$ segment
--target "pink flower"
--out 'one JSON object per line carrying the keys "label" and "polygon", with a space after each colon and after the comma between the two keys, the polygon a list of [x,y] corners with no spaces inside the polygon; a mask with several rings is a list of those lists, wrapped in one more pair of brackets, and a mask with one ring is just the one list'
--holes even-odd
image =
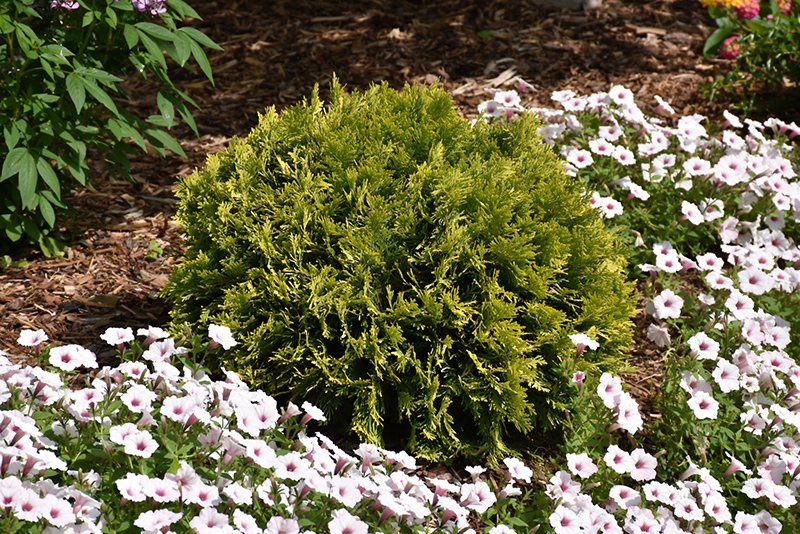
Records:
{"label": "pink flower", "polygon": [[694,391],[687,403],[687,405],[691,408],[698,419],[716,419],[718,414],[719,404],[709,393],[702,391]]}
{"label": "pink flower", "polygon": [[124,343],[132,341],[135,339],[131,328],[116,328],[112,327],[107,329],[100,337],[110,345],[119,347]]}
{"label": "pink flower", "polygon": [[566,456],[570,472],[574,475],[584,478],[588,478],[598,471],[598,468],[590,458],[587,453],[574,454],[569,452]]}
{"label": "pink flower", "polygon": [[620,395],[620,400],[616,410],[618,410],[617,419],[618,425],[630,433],[634,434],[643,428],[643,422],[637,402],[628,393],[624,392]]}
{"label": "pink flower", "polygon": [[720,47],[720,56],[724,59],[732,60],[736,58],[740,53],[739,44],[735,42],[737,40],[737,36],[732,36],[725,39]]}
{"label": "pink flower", "polygon": [[704,218],[702,213],[698,207],[694,204],[690,202],[683,200],[681,206],[681,211],[683,215],[682,220],[689,220],[693,225],[698,225],[704,222]]}
{"label": "pink flower", "polygon": [[133,524],[145,531],[154,532],[165,530],[172,524],[181,519],[184,515],[165,509],[159,509],[146,511],[140,514]]}
{"label": "pink flower", "polygon": [[647,332],[647,338],[658,346],[662,348],[670,344],[671,339],[668,330],[655,324],[649,324]]}
{"label": "pink flower", "polygon": [[735,7],[735,10],[738,17],[750,20],[758,16],[760,9],[759,0],[745,0]]}
{"label": "pink flower", "polygon": [[328,523],[328,527],[330,534],[368,534],[369,530],[368,525],[355,516],[351,514],[345,509],[339,509],[332,512],[333,519]]}
{"label": "pink flower", "polygon": [[653,314],[656,318],[661,319],[674,318],[676,319],[680,317],[681,310],[684,303],[683,299],[676,295],[673,291],[666,289],[653,299],[652,304],[655,310]]}
{"label": "pink flower", "polygon": [[533,475],[533,471],[520,460],[516,458],[506,457],[508,458],[504,458],[503,462],[509,470],[509,474],[515,479],[524,481],[530,483]]}
{"label": "pink flower", "polygon": [[612,375],[609,373],[602,373],[597,389],[597,394],[603,401],[606,407],[611,408],[616,407],[622,394],[621,379]]}
{"label": "pink flower", "polygon": [[36,346],[43,342],[48,340],[48,336],[43,329],[32,330],[26,329],[21,331],[17,343],[23,346],[32,347]]}
{"label": "pink flower", "polygon": [[145,430],[141,430],[133,434],[126,435],[123,441],[125,454],[137,456],[145,458],[149,458],[156,449],[158,449],[159,445],[148,431]]}
{"label": "pink flower", "polygon": [[583,530],[581,525],[581,521],[576,513],[564,506],[558,506],[549,517],[549,522],[556,534],[580,534]]}
{"label": "pink flower", "polygon": [[739,369],[737,366],[722,358],[717,361],[717,365],[714,371],[712,372],[712,376],[722,392],[726,393],[740,389],[739,378],[740,374]]}
{"label": "pink flower", "polygon": [[281,516],[272,516],[269,520],[265,529],[264,530],[264,534],[299,534],[299,525],[296,519],[280,517]]}
{"label": "pink flower", "polygon": [[213,324],[209,324],[209,336],[212,341],[210,345],[210,349],[217,345],[222,345],[224,350],[228,350],[237,344],[237,342],[233,337],[229,327]]}
{"label": "pink flower", "polygon": [[624,485],[614,485],[609,492],[609,496],[621,509],[627,509],[630,507],[638,505],[641,501],[641,496],[638,491]]}
{"label": "pink flower", "polygon": [[49,523],[57,527],[63,527],[75,522],[76,518],[72,505],[67,501],[52,494],[47,494],[42,498],[41,507],[42,517]]}
{"label": "pink flower", "polygon": [[608,448],[603,460],[611,469],[620,474],[630,473],[634,467],[634,463],[629,452],[620,449],[616,444],[611,444]]}
{"label": "pink flower", "polygon": [[720,349],[719,343],[711,338],[704,332],[701,331],[693,336],[687,341],[691,349],[691,353],[699,360],[707,359],[716,360]]}
{"label": "pink flower", "polygon": [[633,479],[637,481],[641,481],[652,480],[656,475],[655,469],[657,465],[657,459],[653,456],[647,453],[642,449],[636,449],[631,452],[631,459],[633,463],[633,467],[630,474]]}
{"label": "pink flower", "polygon": [[55,367],[66,372],[70,372],[81,366],[96,368],[97,364],[95,354],[87,349],[79,345],[66,345],[51,349],[49,356],[49,363]]}
{"label": "pink flower", "polygon": [[201,512],[189,522],[189,526],[195,529],[198,534],[217,532],[221,532],[229,523],[229,519],[227,515],[220,513],[215,509],[211,507],[201,508]]}
{"label": "pink flower", "polygon": [[236,528],[244,534],[262,534],[262,529],[259,528],[254,518],[250,515],[244,512],[239,509],[235,509],[233,513],[233,521]]}

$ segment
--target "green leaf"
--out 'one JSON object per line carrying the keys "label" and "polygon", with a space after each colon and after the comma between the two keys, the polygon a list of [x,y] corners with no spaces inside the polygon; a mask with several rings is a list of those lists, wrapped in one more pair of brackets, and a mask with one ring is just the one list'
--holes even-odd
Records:
{"label": "green leaf", "polygon": [[114,103],[109,96],[103,89],[99,87],[93,79],[80,79],[83,85],[86,89],[95,99],[101,103],[116,116],[120,115]]}
{"label": "green leaf", "polygon": [[191,113],[183,102],[179,101],[170,95],[168,98],[172,101],[175,106],[182,117],[190,127],[196,135],[200,136],[199,135],[195,121]]}
{"label": "green leaf", "polygon": [[75,106],[77,113],[80,113],[85,101],[85,88],[80,78],[77,74],[71,73],[66,78],[66,84],[69,95]]}
{"label": "green leaf", "polygon": [[118,23],[118,20],[115,9],[114,9],[109,5],[106,9],[106,14],[109,26],[113,29],[115,29]]}
{"label": "green leaf", "polygon": [[714,31],[708,38],[705,43],[703,51],[703,56],[708,57],[717,52],[722,42],[731,35],[735,27],[732,25],[725,25]]}
{"label": "green leaf", "polygon": [[46,72],[50,79],[54,79],[54,74],[49,62],[46,57],[43,55],[38,58],[40,59],[39,60],[40,64],[45,72]]}
{"label": "green leaf", "polygon": [[84,28],[88,26],[93,22],[94,18],[94,12],[90,10],[89,10],[83,15],[82,26]]}
{"label": "green leaf", "polygon": [[166,69],[166,62],[161,47],[150,37],[145,33],[139,30],[139,37],[146,49],[151,60],[159,64]]}
{"label": "green leaf", "polygon": [[57,101],[61,98],[52,94],[43,93],[39,93],[31,96],[43,102],[48,103],[52,103]]}
{"label": "green leaf", "polygon": [[146,150],[144,139],[138,131],[132,126],[126,122],[112,118],[108,122],[108,126],[111,131],[118,140],[121,140],[125,138],[129,138],[144,150]]}
{"label": "green leaf", "polygon": [[25,151],[25,153],[21,160],[18,177],[19,191],[22,202],[23,208],[33,209],[37,204],[37,198],[36,189],[38,182],[38,175],[34,158],[29,152]]}
{"label": "green leaf", "polygon": [[[180,155],[181,157],[186,158],[186,154],[178,142],[174,138],[164,131],[156,129],[149,129],[144,132],[148,138],[157,150],[159,149],[159,145],[166,147],[176,154]],[[158,151],[163,153],[163,150]]]}
{"label": "green leaf", "polygon": [[60,183],[56,174],[49,162],[44,158],[37,158],[36,165],[39,176],[41,176],[46,185],[54,192],[57,198],[61,197]]}
{"label": "green leaf", "polygon": [[170,129],[174,122],[175,112],[174,105],[168,100],[163,92],[159,91],[157,98],[157,104],[162,116],[166,122],[170,124]]}
{"label": "green leaf", "polygon": [[167,0],[167,4],[171,7],[183,18],[188,18],[188,17],[200,20],[202,20],[196,11],[187,4],[181,0]]}
{"label": "green leaf", "polygon": [[204,34],[198,30],[192,27],[188,26],[177,29],[178,31],[186,34],[190,37],[195,41],[209,48],[210,48],[222,51],[224,49]]}
{"label": "green leaf", "polygon": [[[3,134],[6,145],[9,150],[14,149],[14,148],[19,140],[21,135],[20,131],[13,122],[3,125]],[[1,182],[4,178],[0,177]]]}
{"label": "green leaf", "polygon": [[46,257],[62,256],[67,247],[66,243],[62,240],[51,236],[42,236],[38,242],[40,248]]}
{"label": "green leaf", "polygon": [[38,198],[38,205],[39,211],[42,216],[51,229],[55,224],[55,211],[49,201],[45,197],[40,195]]}
{"label": "green leaf", "polygon": [[15,242],[20,239],[23,233],[20,219],[15,219],[13,223],[5,227],[5,231],[10,241]]}
{"label": "green leaf", "polygon": [[174,34],[162,26],[148,22],[141,22],[136,24],[135,23],[136,28],[145,32],[152,36],[165,41],[172,41],[174,38]]}
{"label": "green leaf", "polygon": [[87,67],[80,65],[75,68],[74,72],[81,77],[95,79],[107,85],[111,85],[123,81],[122,79],[107,72],[93,67]]}
{"label": "green leaf", "polygon": [[2,173],[0,173],[0,182],[1,182],[19,172],[25,164],[24,162],[26,157],[30,158],[31,157],[28,151],[27,147],[18,147],[9,151],[3,164]]}
{"label": "green leaf", "polygon": [[209,62],[204,52],[197,43],[193,41],[191,45],[193,55],[198,64],[206,76],[211,82],[213,86],[214,84],[212,70]]}
{"label": "green leaf", "polygon": [[139,35],[134,26],[125,24],[123,28],[123,32],[128,48],[133,50],[137,45],[139,41]]}
{"label": "green leaf", "polygon": [[180,33],[176,33],[174,36],[174,41],[178,65],[184,66],[191,55],[191,40],[186,36]]}

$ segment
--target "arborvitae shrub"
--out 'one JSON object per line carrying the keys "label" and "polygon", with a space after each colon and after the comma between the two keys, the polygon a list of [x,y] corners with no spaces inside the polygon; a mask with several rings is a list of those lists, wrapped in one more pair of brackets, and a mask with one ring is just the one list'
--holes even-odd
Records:
{"label": "arborvitae shrub", "polygon": [[508,125],[471,124],[457,114],[448,93],[436,88],[406,87],[400,94],[384,85],[347,97],[334,81],[331,105],[326,108],[317,96],[280,114],[269,108],[245,140],[233,139],[228,149],[208,158],[207,165],[180,182],[178,218],[186,237],[187,253],[163,293],[174,303],[173,327],[199,330],[211,322],[228,325],[240,344],[206,364],[234,370],[250,383],[274,395],[317,404],[340,429],[351,429],[359,439],[379,443],[397,439],[417,457],[444,460],[459,456],[508,453],[504,439],[512,426],[520,432],[557,427],[564,393],[563,361],[576,353],[567,335],[584,331],[600,342],[598,351],[585,350],[576,365],[591,372],[619,369],[631,340],[632,288],[624,279],[625,252],[604,226],[577,183],[565,175],[561,161],[539,140],[537,119],[528,115]]}

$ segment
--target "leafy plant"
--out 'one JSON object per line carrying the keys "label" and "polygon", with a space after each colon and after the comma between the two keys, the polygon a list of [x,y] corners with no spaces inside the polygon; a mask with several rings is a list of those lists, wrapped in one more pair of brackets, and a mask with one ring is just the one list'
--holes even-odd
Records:
{"label": "leafy plant", "polygon": [[575,352],[567,335],[584,331],[600,342],[599,350],[586,351],[578,363],[586,369],[618,369],[631,340],[632,286],[624,281],[624,248],[604,226],[577,183],[566,176],[559,161],[535,132],[540,123],[531,116],[510,125],[471,124],[457,115],[450,97],[441,90],[406,87],[401,95],[384,85],[347,97],[334,83],[330,110],[316,97],[279,115],[270,108],[245,140],[234,140],[227,150],[210,157],[206,166],[180,182],[178,215],[187,239],[186,261],[174,271],[163,295],[173,302],[173,327],[212,320],[230,327],[242,344],[208,365],[233,369],[271,394],[311,400],[363,440],[378,443],[400,439],[418,456],[435,459],[484,454],[494,457],[508,450],[506,426],[523,432],[560,426],[560,405],[570,392],[561,386],[559,366]]}
{"label": "leafy plant", "polygon": [[[0,127],[2,131],[0,182],[5,192],[0,203],[0,249],[22,239],[37,244],[46,255],[58,254],[63,245],[56,231],[57,214],[70,212],[65,195],[76,184],[89,185],[88,157],[102,159],[111,173],[130,179],[128,155],[134,151],[131,142],[144,151],[150,145],[163,156],[167,149],[184,156],[181,146],[165,131],[175,126],[179,115],[197,133],[188,105],[198,107],[191,98],[173,85],[168,73],[165,54],[187,69],[192,56],[209,80],[213,80],[209,62],[201,46],[221,49],[200,31],[189,26],[179,27],[178,22],[188,17],[199,18],[196,12],[181,0],[57,0],[52,3],[38,0],[7,0],[0,5],[0,71],[4,72],[0,95]],[[141,119],[124,107],[128,96],[120,85],[124,76],[141,75],[157,88],[156,100],[160,114]]]}
{"label": "leafy plant", "polygon": [[796,99],[796,87],[800,80],[800,8],[795,0],[773,0],[762,2],[755,0],[740,1],[726,0],[703,0],[703,5],[708,5],[709,13],[716,21],[718,28],[707,38],[703,52],[706,57],[719,53],[722,57],[731,61],[732,70],[703,89],[713,101],[719,92],[727,92],[732,96],[737,108],[748,113],[764,102],[759,100],[759,87],[764,83],[774,89],[794,90]]}

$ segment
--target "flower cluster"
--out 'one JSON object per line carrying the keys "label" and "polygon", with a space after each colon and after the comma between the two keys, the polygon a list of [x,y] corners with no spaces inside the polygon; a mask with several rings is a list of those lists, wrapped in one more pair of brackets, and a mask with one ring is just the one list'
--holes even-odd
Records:
{"label": "flower cluster", "polygon": [[[372,525],[387,533],[402,527],[422,531],[424,525],[446,532],[469,528],[469,514],[483,514],[499,500],[486,481],[476,478],[465,484],[415,476],[416,461],[412,456],[365,444],[348,453],[322,434],[307,435],[308,424],[326,419],[323,413],[308,402],[279,409],[275,400],[262,392],[250,390],[235,374],[226,371],[224,380],[214,381],[187,359],[191,354],[235,344],[227,327],[209,325],[210,342],[189,349],[179,346],[159,327],[138,330],[139,342],[130,328],[110,328],[100,337],[119,350],[124,363],[114,368],[104,367],[82,389],[72,390],[67,386],[78,368],[97,369],[94,353],[76,345],[45,347],[48,337],[43,331],[22,330],[18,343],[38,349],[44,367],[20,367],[0,355],[0,509],[0,530],[34,532],[116,532],[117,527],[130,523],[145,532],[192,531],[197,533],[288,534],[327,532],[334,534],[366,534]],[[521,461],[507,457],[508,475],[501,498],[521,494],[515,480],[530,482],[532,473]],[[495,534],[510,534],[497,524]]]}
{"label": "flower cluster", "polygon": [[[548,520],[554,532],[697,532],[772,533],[797,531],[796,501],[800,486],[800,417],[800,349],[792,337],[799,329],[796,294],[800,286],[800,251],[796,243],[800,218],[800,184],[797,179],[799,153],[792,141],[800,132],[799,126],[774,119],[760,123],[724,112],[725,123],[715,130],[699,115],[678,118],[669,124],[640,110],[629,90],[618,86],[606,92],[581,97],[570,91],[555,92],[552,99],[563,109],[531,109],[545,120],[540,131],[545,142],[564,157],[565,170],[587,187],[587,197],[607,223],[630,237],[648,324],[646,336],[667,361],[656,407],[660,416],[647,423],[619,377],[572,374],[580,395],[568,411],[573,435],[567,437],[567,468],[558,471],[546,488],[556,508]],[[655,111],[665,117],[675,113],[667,102],[656,96]],[[583,333],[571,336],[578,347],[589,346]]]}
{"label": "flower cluster", "polygon": [[800,77],[800,55],[797,50],[800,39],[800,20],[797,16],[797,3],[791,0],[768,1],[764,0],[700,0],[719,27],[707,39],[702,52],[708,57],[717,53],[723,58],[731,61],[732,70],[705,88],[712,99],[723,88],[733,95],[746,112],[755,107],[756,92],[763,82],[777,90],[787,85],[787,80],[796,82]]}

